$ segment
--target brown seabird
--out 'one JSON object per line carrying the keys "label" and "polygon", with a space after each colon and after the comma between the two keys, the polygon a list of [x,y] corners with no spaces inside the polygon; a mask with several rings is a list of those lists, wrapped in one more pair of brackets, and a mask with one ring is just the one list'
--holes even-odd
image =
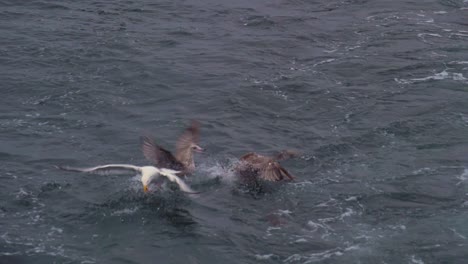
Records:
{"label": "brown seabird", "polygon": [[275,181],[290,181],[295,178],[285,169],[279,164],[279,161],[291,158],[297,156],[297,152],[289,150],[285,150],[274,156],[266,156],[251,152],[244,155],[240,158],[240,162],[236,165],[235,170],[239,175],[242,183],[249,184],[253,184],[258,185],[258,180]]}
{"label": "brown seabird", "polygon": [[189,175],[194,171],[195,167],[193,156],[193,152],[203,152],[203,148],[198,145],[199,137],[199,123],[193,120],[191,124],[179,138],[176,145],[176,155],[174,156],[171,152],[156,144],[154,140],[147,136],[142,137],[142,149],[144,156],[158,167],[162,167],[180,171],[179,175]]}

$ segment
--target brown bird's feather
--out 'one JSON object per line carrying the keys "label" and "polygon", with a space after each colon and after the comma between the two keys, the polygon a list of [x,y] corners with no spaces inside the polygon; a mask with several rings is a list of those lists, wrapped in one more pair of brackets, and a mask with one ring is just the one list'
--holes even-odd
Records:
{"label": "brown bird's feather", "polygon": [[294,180],[295,177],[290,174],[287,170],[282,167],[280,167],[281,173],[282,171],[283,178],[288,178],[290,180]]}
{"label": "brown bird's feather", "polygon": [[174,157],[171,152],[163,148],[155,143],[153,139],[149,138],[147,135],[142,138],[142,150],[145,157],[152,162],[158,167],[168,168],[175,170],[183,170],[184,168],[183,164]]}
{"label": "brown bird's feather", "polygon": [[285,160],[299,156],[299,152],[295,150],[289,150],[287,149],[282,151],[275,156],[275,159],[278,161]]}
{"label": "brown bird's feather", "polygon": [[199,136],[199,124],[197,121],[193,121],[191,125],[184,132],[179,138],[176,145],[176,156],[175,154],[176,159],[182,163],[192,171],[195,167],[193,160],[193,148],[198,144]]}
{"label": "brown bird's feather", "polygon": [[274,181],[293,180],[294,178],[287,170],[283,168],[275,158],[261,155],[252,152],[244,155],[240,158],[240,162],[235,169],[240,173],[241,178],[244,180],[250,181],[258,179],[261,179],[269,181]]}
{"label": "brown bird's feather", "polygon": [[193,156],[193,151],[197,149],[202,149],[198,146],[199,134],[199,123],[196,121],[192,121],[192,123],[179,138],[176,145],[176,155],[174,156],[171,152],[156,144],[154,140],[147,136],[142,137],[142,150],[145,157],[157,166],[181,171],[183,175],[190,174],[195,168]]}

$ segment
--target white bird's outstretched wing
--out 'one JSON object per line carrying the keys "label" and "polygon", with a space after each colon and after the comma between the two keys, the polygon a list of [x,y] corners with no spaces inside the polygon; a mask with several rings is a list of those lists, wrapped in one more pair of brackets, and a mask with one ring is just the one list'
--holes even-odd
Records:
{"label": "white bird's outstretched wing", "polygon": [[170,181],[175,182],[177,183],[182,191],[191,194],[197,194],[200,192],[196,192],[189,187],[185,182],[175,174],[180,172],[169,169],[161,168],[163,169],[159,169],[159,173],[162,175],[167,177]]}
{"label": "white bird's outstretched wing", "polygon": [[141,168],[137,166],[126,164],[106,164],[108,165],[103,165],[87,168],[81,168],[66,166],[55,166],[59,169],[67,171],[83,172],[88,173],[104,175],[119,174],[127,174],[131,172],[141,173]]}

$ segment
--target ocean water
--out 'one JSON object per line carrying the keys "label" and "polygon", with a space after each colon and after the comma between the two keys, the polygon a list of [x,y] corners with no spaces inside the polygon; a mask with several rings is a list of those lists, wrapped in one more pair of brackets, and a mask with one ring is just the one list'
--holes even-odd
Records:
{"label": "ocean water", "polygon": [[[3,0],[0,6],[0,263],[367,263],[396,264],[465,263],[468,258],[468,35],[468,2],[460,0],[419,1],[312,0],[242,1],[182,0],[168,1],[23,1]],[[196,156],[197,172],[186,181],[202,194],[192,197],[172,191],[144,194],[136,175],[101,176],[71,173],[55,170],[54,165],[88,166],[111,163],[149,164],[141,154],[139,136],[149,132],[164,146],[173,150],[178,136],[193,118],[201,122],[201,144],[207,153]],[[286,148],[300,150],[301,156],[282,163],[297,179],[292,183],[272,184],[267,192],[258,194],[239,189],[230,168],[238,157],[249,151],[270,154]]]}

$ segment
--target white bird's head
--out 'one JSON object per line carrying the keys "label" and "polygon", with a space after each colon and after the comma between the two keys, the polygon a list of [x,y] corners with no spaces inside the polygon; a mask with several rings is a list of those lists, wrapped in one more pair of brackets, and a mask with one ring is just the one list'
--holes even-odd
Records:
{"label": "white bird's head", "polygon": [[152,166],[143,166],[145,167],[141,167],[141,181],[143,185],[143,188],[144,192],[148,192],[148,187],[151,182],[156,179],[160,177],[161,175],[169,178],[170,181],[174,181],[174,179],[178,179],[177,178],[176,174],[181,172],[169,169],[164,168],[160,169],[156,167]]}
{"label": "white bird's head", "polygon": [[148,187],[151,182],[158,177],[159,177],[160,170],[158,168],[151,166],[143,166],[145,167],[141,167],[141,176],[142,174],[141,180],[143,187],[144,192],[146,192],[148,191]]}

